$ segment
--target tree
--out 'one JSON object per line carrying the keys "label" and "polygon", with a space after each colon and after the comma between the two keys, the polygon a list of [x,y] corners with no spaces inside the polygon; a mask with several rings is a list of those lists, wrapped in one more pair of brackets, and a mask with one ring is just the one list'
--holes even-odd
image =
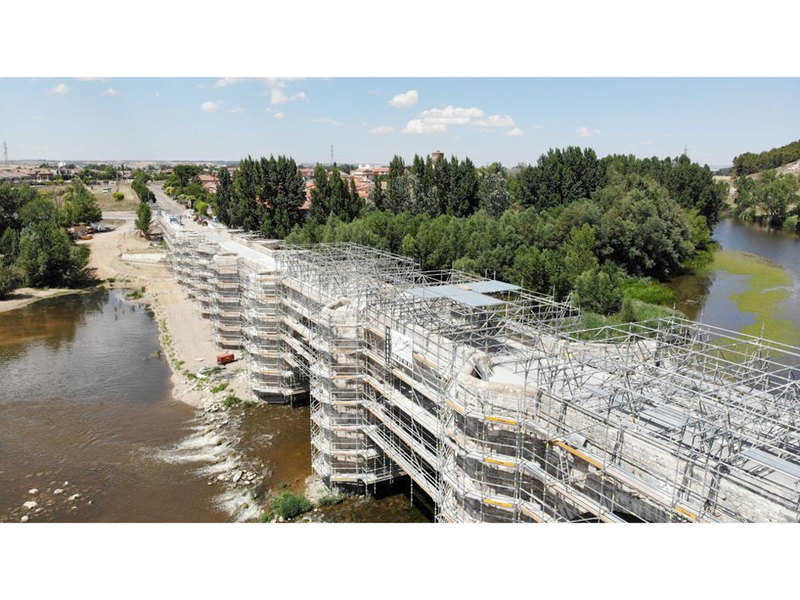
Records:
{"label": "tree", "polygon": [[505,177],[501,173],[493,172],[483,176],[480,182],[478,195],[480,207],[484,209],[489,214],[493,216],[498,217],[510,207],[510,197]]}
{"label": "tree", "polygon": [[601,270],[595,266],[581,274],[575,281],[572,298],[574,303],[583,310],[606,315],[616,313],[622,306],[623,295],[621,289],[621,275],[618,270],[605,268]]}
{"label": "tree", "polygon": [[86,280],[85,268],[89,258],[89,247],[73,244],[65,231],[52,222],[36,222],[23,229],[20,241],[20,248],[17,265],[23,274],[28,285],[34,287],[69,286],[78,284]]}
{"label": "tree", "polygon": [[666,189],[651,178],[646,178],[636,175],[631,175],[597,192],[595,198],[605,210],[598,232],[598,245],[600,255],[626,268],[630,274],[651,276],[660,279],[664,279],[677,273],[685,261],[695,254],[695,248],[690,239],[690,232],[685,213],[677,203],[671,199]]}
{"label": "tree", "polygon": [[68,224],[73,224],[81,222],[96,222],[102,220],[102,212],[93,194],[89,192],[79,179],[75,179],[65,194],[64,212],[65,222]]}
{"label": "tree", "polygon": [[140,232],[142,236],[149,239],[152,217],[150,207],[148,203],[142,202],[139,206],[137,212],[137,217],[135,223],[136,230]]}
{"label": "tree", "polygon": [[0,263],[0,299],[4,299],[15,289],[19,286],[22,280],[21,276],[17,269],[11,265]]}
{"label": "tree", "polygon": [[230,207],[232,199],[232,181],[227,167],[220,170],[219,177],[214,203],[215,207],[215,211],[220,221],[227,226],[230,226]]}
{"label": "tree", "polygon": [[569,238],[564,245],[565,257],[564,262],[566,275],[569,280],[573,284],[581,274],[588,270],[597,269],[599,265],[595,255],[596,239],[595,229],[591,225],[585,224],[579,228],[575,227],[571,231]]}

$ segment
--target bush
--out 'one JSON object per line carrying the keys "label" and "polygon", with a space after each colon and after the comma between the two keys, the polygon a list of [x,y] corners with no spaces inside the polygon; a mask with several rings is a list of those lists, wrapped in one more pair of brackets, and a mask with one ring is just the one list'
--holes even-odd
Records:
{"label": "bush", "polygon": [[573,292],[573,298],[576,305],[586,311],[607,315],[617,312],[622,304],[622,291],[620,287],[619,277],[616,273],[594,268],[583,272],[576,280]]}
{"label": "bush", "polygon": [[270,504],[271,510],[278,516],[284,519],[289,519],[311,510],[312,505],[303,494],[296,495],[289,492],[285,492],[271,499]]}
{"label": "bush", "polygon": [[222,402],[222,406],[226,408],[231,408],[237,406],[243,402],[241,399],[234,395],[228,395]]}
{"label": "bush", "polygon": [[120,192],[113,192],[112,195],[113,200],[117,202],[124,200],[124,193]]}
{"label": "bush", "polygon": [[793,215],[786,218],[783,224],[783,229],[790,231],[794,231],[798,229],[798,224],[799,220],[797,215]]}
{"label": "bush", "polygon": [[334,493],[320,498],[319,503],[320,506],[330,506],[338,504],[344,501],[345,497],[345,494]]}
{"label": "bush", "polygon": [[648,278],[630,278],[622,284],[622,289],[623,295],[627,298],[632,298],[646,303],[672,307],[677,301],[677,293],[669,288],[665,286],[655,282]]}
{"label": "bush", "polygon": [[19,272],[14,268],[10,266],[4,266],[0,261],[0,299],[4,298],[20,285],[22,279]]}
{"label": "bush", "polygon": [[224,382],[217,385],[213,386],[210,388],[210,392],[214,394],[220,392],[224,390],[228,387],[228,383]]}

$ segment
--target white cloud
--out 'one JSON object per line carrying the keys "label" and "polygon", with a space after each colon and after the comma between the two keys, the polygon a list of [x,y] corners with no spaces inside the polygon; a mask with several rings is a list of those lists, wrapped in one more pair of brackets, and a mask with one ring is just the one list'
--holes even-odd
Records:
{"label": "white cloud", "polygon": [[270,98],[271,104],[276,105],[284,104],[291,101],[303,101],[307,100],[307,95],[302,91],[289,97],[279,88],[271,89]]}
{"label": "white cloud", "polygon": [[470,125],[481,127],[491,127],[506,128],[516,126],[511,116],[491,115],[485,119],[477,120],[470,122]]}
{"label": "white cloud", "polygon": [[601,132],[596,129],[592,129],[584,126],[577,128],[577,132],[579,136],[584,138],[591,137],[597,135]]}
{"label": "white cloud", "polygon": [[201,104],[201,110],[205,112],[213,112],[218,109],[221,102],[206,101]]}
{"label": "white cloud", "polygon": [[322,117],[316,118],[312,120],[317,123],[326,124],[336,126],[342,125],[342,123],[333,119],[333,118],[326,116]]}
{"label": "white cloud", "polygon": [[393,132],[393,127],[389,126],[378,126],[369,130],[368,129],[368,133],[373,134],[385,134]]}
{"label": "white cloud", "polygon": [[276,112],[275,114],[274,112],[273,118],[278,119],[283,119],[285,116],[283,112]]}
{"label": "white cloud", "polygon": [[266,107],[265,110],[265,112],[269,113],[273,112],[273,108],[269,107]]}
{"label": "white cloud", "polygon": [[389,101],[389,105],[400,108],[409,108],[417,105],[419,98],[418,92],[415,90],[411,90],[396,95]]}
{"label": "white cloud", "polygon": [[113,96],[117,96],[119,94],[118,90],[117,90],[113,88],[109,88],[104,91],[103,91],[101,95]]}
{"label": "white cloud", "polygon": [[47,92],[50,94],[60,94],[62,95],[68,93],[69,89],[67,85],[60,83],[50,90]]}
{"label": "white cloud", "polygon": [[239,113],[244,112],[244,108],[238,106],[229,110],[229,112],[234,113]]}
{"label": "white cloud", "polygon": [[154,96],[156,97],[160,97],[160,92],[158,91],[154,91]]}
{"label": "white cloud", "polygon": [[220,88],[229,86],[244,82],[252,78],[238,77],[226,77],[218,79],[214,84],[213,88]]}
{"label": "white cloud", "polygon": [[271,96],[270,100],[271,104],[283,104],[289,101],[289,98],[284,94],[282,90],[278,89],[273,89],[271,92]]}
{"label": "white cloud", "polygon": [[402,131],[404,133],[422,134],[437,133],[447,132],[447,127],[445,124],[433,121],[428,121],[421,119],[413,119],[408,122],[406,126]]}
{"label": "white cloud", "polygon": [[507,135],[515,137],[518,136],[522,136],[524,132],[518,127],[514,127],[513,129],[509,130]]}

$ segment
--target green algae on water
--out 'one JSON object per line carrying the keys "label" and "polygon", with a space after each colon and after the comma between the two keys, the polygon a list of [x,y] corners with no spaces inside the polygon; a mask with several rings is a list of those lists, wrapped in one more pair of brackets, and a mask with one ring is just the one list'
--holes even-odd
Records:
{"label": "green algae on water", "polygon": [[744,328],[743,333],[759,336],[778,342],[791,344],[800,342],[800,332],[790,320],[777,318],[780,307],[790,296],[791,275],[783,268],[760,256],[745,252],[729,250],[719,250],[714,253],[713,261],[705,268],[710,272],[719,271],[746,277],[747,290],[729,296],[740,311],[754,314],[756,318],[755,323]]}

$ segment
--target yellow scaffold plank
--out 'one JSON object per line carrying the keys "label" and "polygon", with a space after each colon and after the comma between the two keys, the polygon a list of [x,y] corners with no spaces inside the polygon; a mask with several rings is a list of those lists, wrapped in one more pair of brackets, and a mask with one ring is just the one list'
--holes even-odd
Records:
{"label": "yellow scaffold plank", "polygon": [[486,416],[486,420],[499,423],[516,426],[518,421],[506,417],[502,417],[489,415],[490,416]]}

